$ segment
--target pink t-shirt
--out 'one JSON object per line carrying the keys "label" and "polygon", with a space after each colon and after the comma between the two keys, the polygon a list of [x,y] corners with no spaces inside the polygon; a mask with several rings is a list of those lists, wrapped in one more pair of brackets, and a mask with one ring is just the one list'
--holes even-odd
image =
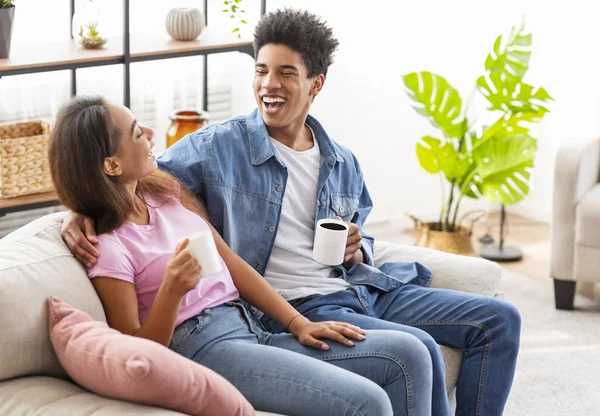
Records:
{"label": "pink t-shirt", "polygon": [[[131,222],[127,222],[112,232],[99,235],[96,247],[100,254],[96,265],[88,271],[90,279],[100,276],[115,278],[134,284],[137,295],[139,318],[141,324],[148,315],[158,290],[163,280],[167,263],[172,257],[179,240],[190,234],[211,229],[204,219],[188,210],[177,200],[163,205],[151,198],[146,198],[148,205],[149,225],[138,225]],[[197,315],[205,309],[220,305],[226,302],[239,299],[239,294],[221,257],[222,271],[216,274],[202,278],[196,288],[187,293],[182,301],[176,324]]]}

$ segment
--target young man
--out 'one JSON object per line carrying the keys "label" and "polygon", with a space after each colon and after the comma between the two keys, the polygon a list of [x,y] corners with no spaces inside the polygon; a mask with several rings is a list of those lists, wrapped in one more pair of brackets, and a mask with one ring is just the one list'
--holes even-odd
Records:
{"label": "young man", "polygon": [[[418,263],[388,263],[377,269],[373,267],[373,239],[362,232],[362,226],[373,205],[358,162],[352,153],[331,140],[317,120],[308,114],[313,101],[323,88],[328,68],[338,44],[330,29],[313,14],[288,9],[267,14],[256,28],[254,46],[256,60],[253,86],[258,108],[247,116],[234,118],[219,125],[213,125],[187,136],[165,152],[158,162],[160,167],[178,177],[206,203],[210,220],[232,249],[264,276],[286,299],[312,321],[337,320],[355,324],[365,329],[385,329],[407,332],[419,338],[430,351],[434,368],[432,414],[441,415],[449,413],[444,384],[444,366],[437,343],[465,350],[457,388],[457,415],[501,415],[511,387],[519,347],[520,316],[514,307],[500,300],[454,291],[428,288],[431,272]],[[344,264],[336,267],[323,266],[312,260],[312,245],[316,220],[338,216],[350,224]],[[94,264],[94,249],[81,235],[82,219],[71,215],[63,226],[63,237],[80,260]],[[284,331],[283,327],[263,316],[263,326],[274,332]]]}

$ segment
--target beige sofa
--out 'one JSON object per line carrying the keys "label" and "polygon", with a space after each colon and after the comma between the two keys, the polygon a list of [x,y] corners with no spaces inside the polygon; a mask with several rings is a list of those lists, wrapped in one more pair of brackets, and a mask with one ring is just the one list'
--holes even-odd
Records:
{"label": "beige sofa", "polygon": [[551,249],[551,276],[554,280],[556,309],[569,310],[573,308],[576,281],[595,283],[600,283],[600,137],[599,139],[569,142],[559,149],[556,157],[553,203]]}
{"label": "beige sofa", "polygon": [[[70,382],[54,353],[48,337],[46,302],[47,296],[54,295],[89,313],[94,319],[105,320],[101,304],[82,266],[73,258],[60,237],[60,226],[64,213],[58,213],[43,217],[19,229],[0,240],[0,416],[92,415],[96,416],[129,415],[174,415],[180,413],[110,399],[93,394]],[[432,268],[434,273],[433,286],[448,288],[495,296],[502,271],[496,264],[480,259],[456,256],[421,248],[394,245],[389,243],[377,243],[376,248],[376,260],[378,264],[391,260],[416,260]],[[450,399],[455,387],[462,355],[461,351],[442,347],[447,371],[447,383]]]}

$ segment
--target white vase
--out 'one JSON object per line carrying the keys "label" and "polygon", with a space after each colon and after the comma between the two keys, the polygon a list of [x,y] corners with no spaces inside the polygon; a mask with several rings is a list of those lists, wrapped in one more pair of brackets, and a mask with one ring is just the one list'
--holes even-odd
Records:
{"label": "white vase", "polygon": [[174,8],[169,11],[166,17],[166,30],[173,39],[181,41],[190,41],[195,39],[199,36],[205,25],[203,13],[195,8]]}

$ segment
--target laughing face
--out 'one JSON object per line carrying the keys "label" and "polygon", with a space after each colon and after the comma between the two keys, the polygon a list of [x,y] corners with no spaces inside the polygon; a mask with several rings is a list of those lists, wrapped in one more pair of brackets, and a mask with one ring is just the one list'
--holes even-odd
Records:
{"label": "laughing face", "polygon": [[154,145],[153,139],[154,135],[154,130],[141,125],[136,120],[133,114],[128,108],[121,105],[110,104],[109,108],[115,125],[121,135],[118,147],[116,153],[112,156],[105,159],[105,169],[108,174],[114,176],[119,176],[122,181],[129,182],[136,181],[151,173],[157,169],[157,163],[152,149]]}
{"label": "laughing face", "polygon": [[256,100],[265,124],[269,127],[278,128],[288,127],[296,122],[303,126],[313,98],[319,93],[325,80],[322,74],[309,78],[307,69],[300,54],[286,46],[278,44],[266,44],[260,49],[256,59],[254,80],[253,85]]}

